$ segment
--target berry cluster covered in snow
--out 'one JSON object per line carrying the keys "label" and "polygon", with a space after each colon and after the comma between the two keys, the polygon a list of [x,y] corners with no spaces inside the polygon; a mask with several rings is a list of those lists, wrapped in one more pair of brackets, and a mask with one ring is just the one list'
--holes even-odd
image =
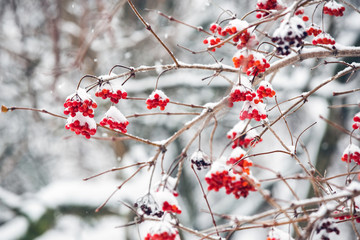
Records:
{"label": "berry cluster covered in snow", "polygon": [[235,68],[241,68],[241,71],[249,76],[252,75],[252,76],[256,76],[260,73],[265,72],[266,69],[270,67],[270,65],[265,58],[261,53],[255,52],[248,50],[244,49],[246,50],[241,50],[236,53],[235,54],[232,59],[232,60],[234,64]]}
{"label": "berry cluster covered in snow", "polygon": [[65,128],[74,132],[78,135],[80,135],[80,134],[84,136],[88,139],[93,135],[96,133],[96,125],[97,127],[95,120],[92,118],[83,116],[83,114],[79,112],[77,112],[74,117],[69,117],[65,126]]}
{"label": "berry cluster covered in snow", "polygon": [[312,44],[315,45],[321,44],[328,45],[333,45],[337,42],[335,42],[334,38],[333,38],[327,33],[322,33],[318,35],[312,40]]}
{"label": "berry cluster covered in snow", "polygon": [[83,88],[79,88],[75,93],[67,97],[65,102],[64,105],[64,114],[73,117],[79,112],[85,117],[89,116],[87,117],[93,118],[94,116],[94,109],[97,108],[97,104]]}
{"label": "berry cluster covered in snow", "polygon": [[350,163],[352,161],[360,165],[360,148],[357,146],[353,144],[350,144],[344,151],[341,160],[345,162]]}
{"label": "berry cluster covered in snow", "polygon": [[110,129],[115,129],[124,133],[128,132],[126,128],[129,123],[125,117],[115,106],[111,106],[110,108],[105,114],[104,118],[100,121],[100,125],[103,126],[104,126],[108,125]]}
{"label": "berry cluster covered in snow", "polygon": [[178,230],[172,226],[169,222],[165,221],[161,221],[159,222],[158,222],[150,228],[147,234],[144,239],[145,240],[180,240],[179,233],[178,235]]}
{"label": "berry cluster covered in snow", "polygon": [[293,240],[293,239],[288,233],[281,230],[277,228],[273,227],[268,233],[267,240]]}
{"label": "berry cluster covered in snow", "polygon": [[259,186],[258,182],[252,175],[249,168],[252,164],[249,159],[242,159],[235,167],[233,171],[229,171],[233,164],[236,159],[240,160],[243,156],[240,155],[244,153],[240,150],[236,149],[231,155],[229,159],[221,158],[213,163],[210,171],[206,174],[205,179],[208,184],[208,190],[211,191],[211,190],[218,191],[222,188],[226,188],[225,189],[226,194],[233,194],[237,199],[241,197],[247,197],[250,191],[256,191]]}
{"label": "berry cluster covered in snow", "polygon": [[281,0],[257,0],[257,2],[256,9],[261,10],[267,10],[265,11],[258,11],[257,15],[256,16],[257,18],[261,18],[268,15],[269,14],[268,12],[272,10],[280,10],[284,9],[284,5],[282,4]]}
{"label": "berry cluster covered in snow", "polygon": [[246,123],[244,121],[240,121],[227,133],[227,137],[233,141],[232,149],[233,148],[240,147],[244,148],[248,148],[250,146],[255,146],[257,143],[262,141],[262,139],[261,138],[257,139],[258,134],[256,130],[251,128],[251,126],[247,127],[252,130],[247,131],[245,127],[246,127]]}
{"label": "berry cluster covered in snow", "polygon": [[105,83],[100,85],[99,85],[96,92],[95,91],[95,96],[104,99],[109,98],[111,102],[115,103],[116,104],[118,103],[120,99],[126,99],[127,97],[127,93],[124,88],[120,85],[114,85],[109,83]]}
{"label": "berry cluster covered in snow", "polygon": [[197,170],[207,169],[210,165],[211,167],[211,162],[209,158],[202,150],[198,150],[193,153],[190,158],[191,163],[195,165],[197,168]]}
{"label": "berry cluster covered in snow", "polygon": [[322,31],[319,26],[317,26],[314,24],[311,25],[311,26],[306,29],[308,30],[306,30],[308,35],[310,36],[313,35],[315,37],[319,35]]}
{"label": "berry cluster covered in snow", "polygon": [[338,17],[339,16],[343,16],[344,10],[345,12],[345,7],[342,5],[333,0],[332,0],[330,1],[329,1],[324,5],[323,10],[324,14],[328,14],[329,15]]}
{"label": "berry cluster covered in snow", "polygon": [[170,101],[163,91],[156,89],[158,90],[153,91],[147,99],[146,101],[147,107],[148,109],[152,109],[158,107],[161,109],[159,110],[164,110],[167,104]]}
{"label": "berry cluster covered in snow", "polygon": [[272,40],[277,46],[276,50],[277,54],[282,55],[289,55],[291,51],[290,47],[301,47],[303,44],[303,40],[308,36],[303,20],[296,16],[290,17],[289,15],[287,20],[286,18],[275,31],[273,34]]}

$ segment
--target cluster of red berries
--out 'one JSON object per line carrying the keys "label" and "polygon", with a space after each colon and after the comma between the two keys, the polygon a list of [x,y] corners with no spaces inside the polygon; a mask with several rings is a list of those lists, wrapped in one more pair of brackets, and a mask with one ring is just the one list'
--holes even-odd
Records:
{"label": "cluster of red berries", "polygon": [[255,146],[257,143],[262,141],[262,139],[257,138],[257,133],[255,129],[245,132],[245,128],[244,123],[241,121],[233,127],[227,134],[227,138],[232,139],[233,143],[232,147],[233,149],[237,147],[247,148],[250,146]]}
{"label": "cluster of red berries", "polygon": [[[350,219],[352,218],[351,215],[344,215],[346,216],[334,217],[334,219],[341,220],[341,221],[346,219]],[[360,215],[358,216],[354,216],[356,222],[359,223],[360,223]],[[338,214],[342,212],[340,211],[334,211],[334,214]],[[356,208],[358,208],[357,205]]]}
{"label": "cluster of red berries", "polygon": [[265,97],[271,97],[275,96],[276,92],[273,90],[272,86],[269,82],[265,81],[262,81],[259,86],[257,90],[257,96],[261,99]]}
{"label": "cluster of red berries", "polygon": [[322,33],[322,34],[315,37],[312,42],[313,45],[323,44],[326,45],[334,45],[336,43],[334,39],[328,34],[326,33]]}
{"label": "cluster of red berries", "polygon": [[105,113],[105,117],[100,121],[100,125],[102,126],[109,125],[110,130],[111,129],[115,129],[119,130],[124,133],[128,132],[127,131],[126,127],[127,127],[129,123],[123,114],[114,106],[113,106]]}
{"label": "cluster of red berries", "polygon": [[352,126],[353,129],[360,129],[360,112],[356,114],[353,118],[354,124]]}
{"label": "cluster of red berries", "polygon": [[247,101],[251,101],[256,97],[256,93],[250,88],[248,88],[243,85],[236,85],[238,86],[234,86],[230,93],[229,102],[234,103],[232,102]]}
{"label": "cluster of red berries", "polygon": [[240,114],[240,120],[251,119],[253,119],[257,121],[264,120],[267,118],[266,110],[265,109],[265,105],[262,103],[255,104],[254,102],[248,102],[247,100],[243,106],[243,107]]}
{"label": "cluster of red berries", "polygon": [[[203,41],[204,44],[208,44],[209,47],[213,46],[221,42],[221,39],[217,37],[211,36],[209,37],[204,40]],[[216,48],[213,48],[211,51],[215,52]],[[219,48],[223,45],[219,45],[219,46],[216,47]]]}
{"label": "cluster of red berries", "polygon": [[360,148],[357,146],[353,144],[350,144],[345,150],[341,159],[343,161],[349,163],[352,161],[360,165]]}
{"label": "cluster of red berries", "polygon": [[207,169],[210,165],[211,167],[211,162],[209,158],[203,151],[199,150],[193,153],[190,158],[192,164],[194,164],[197,168],[197,170]]}
{"label": "cluster of red berries", "polygon": [[[237,199],[241,197],[247,197],[250,191],[256,191],[259,185],[256,180],[251,176],[250,171],[247,175],[248,169],[243,169],[239,171],[234,171],[228,172],[230,171],[226,170],[232,166],[225,163],[223,159],[213,163],[211,170],[207,174],[205,179],[208,184],[208,191],[212,190],[217,191],[224,187],[227,194],[233,194]],[[245,164],[238,165],[237,168],[242,168],[241,166],[248,168],[250,162],[244,163]]]}
{"label": "cluster of red berries", "polygon": [[162,222],[157,222],[156,225],[152,226],[149,230],[149,233],[145,236],[144,240],[180,240],[177,229],[173,227],[172,226],[171,224],[165,221],[160,221]]}
{"label": "cluster of red berries", "polygon": [[[209,29],[212,33],[216,33],[216,32],[220,35],[222,36],[222,28],[219,24],[215,23],[212,23],[209,28]],[[226,32],[223,33],[226,35]]]}
{"label": "cluster of red berries", "polygon": [[84,136],[88,139],[93,135],[96,133],[96,123],[94,119],[93,118],[85,117],[80,113],[78,111],[74,117],[70,117],[67,119],[67,123],[65,126],[66,129],[74,132],[78,135],[80,135],[80,134]]}
{"label": "cluster of red berries", "polygon": [[314,25],[313,23],[307,30],[306,29],[308,35],[310,36],[312,35],[316,37],[318,35],[323,31],[319,28],[320,27]]}
{"label": "cluster of red berries", "polygon": [[[241,147],[236,147],[232,152],[229,158],[226,162],[227,165],[232,166],[233,166],[234,171],[237,173],[245,173],[249,175],[250,173],[250,168],[253,164],[251,160],[245,158],[243,159],[246,153]],[[235,166],[233,165],[236,164]]]}
{"label": "cluster of red berries", "polygon": [[109,98],[111,102],[115,103],[116,104],[118,103],[120,99],[126,99],[127,97],[127,92],[120,86],[111,86],[110,83],[106,83],[106,85],[99,86],[96,92],[95,91],[95,96],[104,99]]}
{"label": "cluster of red berries", "polygon": [[[301,7],[299,8],[295,11],[295,15],[303,15],[305,11],[304,8],[305,7]],[[302,17],[302,19],[305,23],[306,22],[309,20],[309,17],[305,15]]]}
{"label": "cluster of red berries", "polygon": [[290,47],[294,46],[296,47],[300,47],[303,45],[303,41],[307,36],[307,34],[304,23],[299,17],[296,16],[292,17],[287,21],[283,21],[278,29],[276,29],[271,40],[275,43],[277,44],[276,53],[282,55],[289,55],[290,53]]}
{"label": "cluster of red berries", "polygon": [[259,53],[251,52],[250,53],[246,50],[247,51],[240,51],[236,53],[232,59],[232,60],[236,69],[241,67],[241,70],[249,76],[250,75],[256,76],[260,73],[265,71],[266,69],[270,67],[270,65],[267,61],[263,56],[263,55]]}
{"label": "cluster of red berries", "polygon": [[65,102],[64,105],[64,114],[66,115],[70,115],[71,117],[75,117],[75,116],[78,112],[82,113],[83,116],[87,116],[91,118],[95,117],[94,116],[94,109],[98,107],[95,101],[91,99],[91,97],[86,93],[85,89],[79,88],[76,93],[73,94],[67,97]]}
{"label": "cluster of red berries", "polygon": [[163,91],[159,90],[154,90],[151,95],[148,97],[146,101],[147,107],[149,109],[155,108],[159,106],[162,111],[164,110],[167,104],[168,102],[169,104],[169,99],[165,94]]}
{"label": "cluster of red berries", "polygon": [[332,0],[328,2],[327,2],[324,6],[323,10],[324,14],[328,14],[329,15],[338,17],[339,16],[343,16],[344,10],[345,12],[345,7],[342,5],[333,0]]}
{"label": "cluster of red berries", "polygon": [[[237,43],[237,48],[240,49],[246,47],[250,48],[254,47],[259,44],[259,43],[255,34],[251,33],[252,32],[248,29],[249,25],[247,22],[239,19],[235,19],[230,21],[223,31],[220,30],[219,34],[222,36],[226,36],[227,34],[231,35],[237,34],[234,38],[233,39],[234,42]],[[236,33],[242,32],[241,33],[240,35]]]}
{"label": "cluster of red berries", "polygon": [[[278,0],[258,0],[257,3],[256,9],[267,10],[267,11],[272,10],[280,10],[284,8],[284,6],[279,3]],[[257,18],[261,18],[268,15],[268,13],[266,12],[258,12],[256,16]]]}
{"label": "cluster of red berries", "polygon": [[165,175],[160,183],[156,184],[154,188],[154,192],[153,194],[157,204],[159,205],[162,210],[162,211],[177,214],[181,214],[182,211],[181,211],[180,207],[176,198],[178,194],[174,189],[177,180],[167,175]]}
{"label": "cluster of red berries", "polygon": [[164,201],[163,205],[162,206],[162,210],[165,212],[170,212],[178,214],[182,214],[180,213],[182,212],[176,204],[172,204],[172,206],[168,201]]}

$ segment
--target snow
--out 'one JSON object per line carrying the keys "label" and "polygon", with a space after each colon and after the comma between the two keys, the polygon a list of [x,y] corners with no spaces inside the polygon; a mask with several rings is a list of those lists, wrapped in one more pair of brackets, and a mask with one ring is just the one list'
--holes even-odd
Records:
{"label": "snow", "polygon": [[29,223],[25,217],[19,217],[21,216],[17,217],[16,217],[10,221],[7,222],[2,225],[1,224],[0,233],[1,239],[12,240],[20,239],[26,232],[29,226]]}
{"label": "snow", "polygon": [[125,116],[121,113],[119,109],[114,106],[111,106],[107,112],[106,111],[105,115],[107,118],[111,118],[115,121],[121,123],[127,122],[127,120]]}
{"label": "snow", "polygon": [[237,147],[234,149],[233,150],[230,155],[229,158],[235,158],[235,159],[240,157],[241,155],[245,156],[246,154],[246,153],[241,147]]}
{"label": "snow", "polygon": [[78,120],[80,122],[80,126],[84,126],[87,123],[89,125],[89,129],[96,129],[97,125],[94,119],[83,115],[81,112],[77,112],[75,116],[76,117],[71,117],[71,116],[67,118],[67,124],[69,124],[73,123]]}

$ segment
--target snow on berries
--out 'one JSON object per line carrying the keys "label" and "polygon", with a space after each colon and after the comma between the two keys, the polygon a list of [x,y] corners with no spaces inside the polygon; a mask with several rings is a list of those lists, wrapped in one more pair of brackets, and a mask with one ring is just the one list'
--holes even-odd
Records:
{"label": "snow on berries", "polygon": [[270,231],[268,233],[267,240],[293,240],[293,239],[288,233],[281,230],[277,228],[273,227],[272,227]]}
{"label": "snow on berries", "polygon": [[[222,28],[219,24],[215,23],[212,23],[210,26],[209,30],[213,33],[216,33],[217,32],[220,36],[222,32]],[[226,35],[226,32],[225,33]]]}
{"label": "snow on berries", "polygon": [[153,191],[153,195],[155,200],[161,209],[165,212],[169,212],[177,214],[181,214],[182,211],[180,207],[176,198],[179,194],[174,190],[176,183],[176,179],[173,178],[167,175],[164,175],[159,183],[155,184]]}
{"label": "snow on berries", "polygon": [[[203,39],[203,43],[208,45],[208,47],[211,47],[221,42],[221,39],[217,37],[211,36],[209,37],[204,40]],[[213,48],[211,51],[215,52],[216,48]],[[222,46],[220,45],[217,47],[219,48]]]}
{"label": "snow on berries", "polygon": [[[283,4],[280,0],[258,0],[257,2],[256,9],[263,10],[268,10],[266,11],[275,10],[281,10],[285,8]],[[261,12],[259,11],[256,16],[257,18],[261,18],[268,15],[270,13],[265,12]]]}
{"label": "snow on berries", "polygon": [[316,233],[316,234],[320,235],[321,233],[321,239],[331,239],[329,236],[329,234],[334,233],[338,236],[340,232],[335,223],[332,219],[326,218],[325,218],[318,223],[315,229]]}
{"label": "snow on berries", "polygon": [[310,36],[313,35],[315,37],[321,33],[322,31],[319,26],[317,26],[314,24],[312,24],[308,29],[307,27],[307,31],[306,29],[308,35]]}
{"label": "snow on berries", "polygon": [[295,16],[291,17],[288,15],[276,30],[273,34],[272,41],[277,44],[276,53],[282,55],[290,55],[290,47],[299,47],[303,45],[303,40],[307,35],[304,23],[299,17]]}
{"label": "snow on berries", "polygon": [[242,101],[251,101],[256,97],[256,93],[252,89],[247,87],[244,85],[237,85],[233,87],[230,93],[229,101],[230,103]]}
{"label": "snow on berries", "polygon": [[332,0],[330,1],[329,1],[324,5],[323,10],[324,14],[328,14],[329,15],[338,17],[339,16],[343,16],[344,10],[345,12],[345,7],[342,5],[333,0]]}
{"label": "snow on berries", "polygon": [[125,117],[115,106],[111,106],[107,112],[105,114],[104,118],[100,121],[100,125],[103,126],[104,126],[108,125],[110,129],[115,129],[124,133],[128,132],[126,128],[129,123]]}
{"label": "snow on berries", "polygon": [[324,33],[324,32],[320,34],[315,37],[312,42],[313,45],[323,44],[326,45],[334,45],[336,43],[334,39],[335,38],[332,38],[328,33]]}
{"label": "snow on berries", "polygon": [[118,103],[120,99],[126,99],[127,97],[127,93],[123,87],[121,85],[117,84],[110,84],[109,82],[99,85],[95,93],[95,96],[104,99],[109,98],[111,102],[115,103],[116,104]]}
{"label": "snow on berries", "polygon": [[83,88],[79,88],[75,93],[67,97],[65,102],[64,105],[64,114],[66,115],[70,115],[71,117],[75,117],[78,112],[82,113],[83,116],[93,118],[94,116],[94,109],[97,108],[97,104]]}
{"label": "snow on berries", "polygon": [[264,104],[260,102],[256,104],[253,102],[246,101],[244,104],[242,109],[240,113],[240,120],[251,119],[258,121],[267,119],[267,116],[265,108],[265,104]]}
{"label": "snow on berries", "polygon": [[[359,207],[355,205],[355,208],[356,212],[353,212],[353,215],[357,223],[360,223],[360,215],[358,211]],[[334,211],[334,214],[346,213],[347,212],[349,213],[350,212],[350,208],[348,207],[343,207],[342,210],[338,211],[339,210]],[[351,219],[352,218],[350,214],[346,215],[343,215],[338,217],[334,217],[334,219],[343,221],[343,220],[347,219]]]}
{"label": "snow on berries", "polygon": [[352,127],[354,130],[356,129],[359,129],[360,131],[360,112],[358,112],[353,118],[354,124],[353,123]]}
{"label": "snow on berries", "polygon": [[169,212],[177,214],[181,214],[182,211],[175,196],[169,191],[165,188],[166,189],[160,189],[157,191],[153,193],[154,197],[156,201],[159,205],[163,212]]}
{"label": "snow on berries", "polygon": [[353,144],[350,144],[344,151],[341,160],[345,162],[350,163],[352,161],[353,161],[359,165],[360,165],[360,148],[357,146]]}
{"label": "snow on berries", "polygon": [[159,105],[160,110],[164,110],[167,104],[170,101],[163,91],[157,89],[153,91],[147,99],[146,101],[147,107],[148,109],[152,109],[158,107]]}
{"label": "snow on berries", "polygon": [[233,194],[237,199],[241,197],[246,198],[250,191],[257,191],[259,184],[257,180],[252,176],[250,170],[248,175],[246,170],[241,173],[237,171],[231,171],[227,170],[232,166],[227,164],[225,158],[222,158],[217,161],[213,163],[211,168],[209,172],[205,175],[205,180],[208,184],[208,190],[211,191],[211,190],[218,191],[224,187],[226,194]]}
{"label": "snow on berries", "polygon": [[180,240],[179,233],[178,235],[178,230],[172,226],[169,222],[165,221],[158,221],[160,222],[156,222],[156,224],[151,227],[148,232],[144,239],[145,240]]}
{"label": "snow on berries", "polygon": [[[248,131],[245,130],[246,124],[244,121],[239,121],[227,134],[227,138],[231,139],[233,142],[232,148],[240,147],[244,148],[248,148],[250,146],[255,146],[257,143],[262,141],[262,138],[258,139],[258,134],[256,130],[252,129]],[[249,130],[252,126],[248,126]]]}
{"label": "snow on berries", "polygon": [[249,75],[256,76],[260,73],[265,71],[266,69],[270,67],[270,65],[262,54],[260,53],[255,52],[247,50],[240,50],[233,56],[232,60],[236,69],[241,67],[242,72],[247,74],[249,77]]}
{"label": "snow on berries", "polygon": [[197,150],[191,155],[190,159],[191,163],[195,165],[197,169],[198,170],[207,169],[210,165],[211,167],[211,162],[208,156],[201,150]]}
{"label": "snow on berries", "polygon": [[249,167],[253,165],[252,161],[246,158],[242,158],[246,155],[246,152],[240,147],[236,147],[232,152],[229,157],[229,158],[226,162],[227,165],[229,165],[233,166],[233,170],[239,173],[243,173],[244,172],[249,175],[250,174],[250,170]]}
{"label": "snow on berries", "polygon": [[81,112],[77,112],[74,117],[70,116],[69,118],[68,116],[67,122],[65,126],[65,128],[74,132],[78,135],[80,135],[80,134],[84,136],[88,139],[93,135],[96,133],[96,127],[97,127],[96,123],[94,119],[89,117],[90,116],[84,116]]}
{"label": "snow on berries", "polygon": [[163,216],[164,212],[162,211],[152,195],[152,194],[149,193],[144,196],[138,199],[134,205],[138,214],[140,215],[144,215],[156,217],[160,218]]}
{"label": "snow on berries", "polygon": [[[247,22],[239,19],[233,19],[235,20],[231,20],[224,28],[223,31],[219,33],[222,36],[226,36],[227,34],[232,35],[237,34],[233,39],[234,42],[237,43],[237,48],[240,49],[245,47],[250,48],[252,48],[259,44],[259,42],[256,35],[252,32],[252,29],[248,29],[249,25]],[[239,34],[237,33],[242,32]]]}
{"label": "snow on berries", "polygon": [[276,93],[273,89],[271,84],[267,81],[263,80],[265,81],[261,81],[257,90],[257,96],[261,99],[265,97],[273,97]]}

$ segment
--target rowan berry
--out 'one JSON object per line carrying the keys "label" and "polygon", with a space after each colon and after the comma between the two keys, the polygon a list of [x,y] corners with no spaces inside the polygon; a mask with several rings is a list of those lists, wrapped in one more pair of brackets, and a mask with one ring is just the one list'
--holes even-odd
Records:
{"label": "rowan berry", "polygon": [[79,88],[74,94],[72,94],[66,98],[66,100],[64,104],[64,114],[66,115],[70,115],[71,117],[75,117],[75,116],[78,112],[82,113],[83,116],[87,116],[91,118],[95,117],[94,116],[94,109],[97,108],[97,104],[83,88]]}
{"label": "rowan berry", "polygon": [[170,101],[163,91],[159,90],[154,90],[147,99],[146,102],[148,110],[149,109],[155,108],[159,106],[160,110],[164,110],[167,104]]}
{"label": "rowan berry", "polygon": [[83,114],[79,112],[77,112],[74,117],[68,117],[67,122],[65,126],[65,128],[74,132],[78,135],[80,135],[80,134],[84,136],[88,139],[93,135],[96,133],[96,123],[94,119],[89,117],[90,116],[83,116]]}
{"label": "rowan berry", "polygon": [[332,0],[330,1],[329,1],[324,5],[323,10],[324,14],[328,14],[329,15],[338,17],[339,16],[343,16],[344,10],[345,12],[345,7],[342,5],[333,0]]}
{"label": "rowan berry", "polygon": [[109,128],[118,130],[124,133],[128,132],[126,128],[129,123],[125,117],[115,106],[111,106],[110,108],[105,114],[104,118],[100,121],[100,125],[102,126],[109,125]]}

